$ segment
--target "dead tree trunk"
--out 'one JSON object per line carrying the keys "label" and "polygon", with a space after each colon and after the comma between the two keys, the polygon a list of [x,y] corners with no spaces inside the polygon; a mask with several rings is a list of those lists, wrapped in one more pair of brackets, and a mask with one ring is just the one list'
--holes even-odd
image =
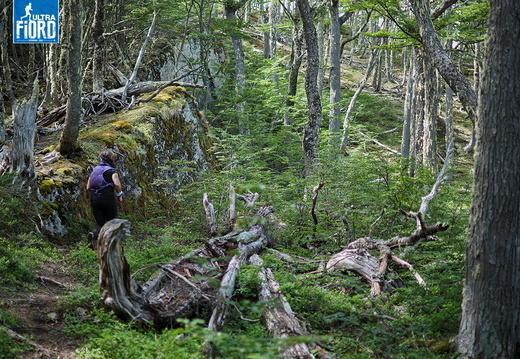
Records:
{"label": "dead tree trunk", "polygon": [[[416,230],[410,236],[404,237],[396,236],[387,240],[376,239],[369,237],[360,238],[350,243],[346,248],[332,256],[327,263],[326,270],[329,272],[337,270],[342,271],[349,270],[357,274],[367,281],[371,286],[371,295],[376,296],[396,285],[390,282],[384,278],[384,274],[389,271],[388,264],[389,258],[412,271],[419,284],[426,287],[426,283],[416,271],[411,264],[398,257],[393,254],[392,249],[398,247],[405,247],[414,245],[422,241],[429,241],[438,239],[433,235],[438,232],[447,230],[448,224],[444,223],[440,223],[430,226],[426,226],[423,220],[423,215],[427,212],[429,202],[434,198],[440,185],[443,181],[444,174],[453,154],[453,144],[449,144],[448,153],[445,163],[434,184],[430,193],[422,198],[422,202],[418,213],[410,213],[400,210],[403,214],[416,220],[417,226]],[[371,250],[379,250],[381,255],[379,261],[368,252]],[[397,286],[401,285],[397,282]]]}
{"label": "dead tree trunk", "polygon": [[[308,332],[293,312],[286,298],[279,290],[279,284],[275,279],[271,269],[261,267],[263,263],[262,259],[256,255],[250,257],[250,263],[259,267],[258,273],[261,283],[259,299],[268,303],[264,311],[264,316],[267,329],[271,336],[275,338],[288,338],[298,336],[309,336]],[[315,357],[311,352],[309,346],[305,343],[300,343],[281,347],[280,346],[279,351],[282,358],[287,359],[297,358],[302,359],[314,359]]]}
{"label": "dead tree trunk", "polygon": [[[270,239],[264,234],[264,224],[259,221],[246,230],[240,229],[220,237],[212,238],[205,245],[176,260],[165,265],[158,265],[160,271],[142,287],[130,277],[130,268],[124,256],[121,241],[129,235],[129,221],[115,219],[106,223],[101,230],[98,241],[98,254],[100,270],[99,284],[104,303],[124,320],[148,322],[159,328],[176,325],[177,319],[198,317],[200,308],[213,308],[214,328],[219,328],[223,324],[228,303],[232,293],[236,276],[240,263],[251,255],[258,252],[270,244]],[[265,218],[274,211],[272,207],[262,207],[256,216]],[[214,288],[208,280],[199,279],[203,277],[221,280],[220,288]],[[239,252],[234,260],[229,261],[227,254],[230,250]],[[221,268],[228,268],[223,274]]]}
{"label": "dead tree trunk", "polygon": [[30,99],[22,103],[14,115],[13,138],[13,148],[8,157],[6,157],[7,163],[1,164],[0,169],[5,169],[1,171],[14,172],[17,174],[17,178],[22,182],[35,180],[36,174],[34,164],[34,143],[36,131],[35,120],[37,115],[38,97],[38,80],[36,76],[33,85],[32,94]]}

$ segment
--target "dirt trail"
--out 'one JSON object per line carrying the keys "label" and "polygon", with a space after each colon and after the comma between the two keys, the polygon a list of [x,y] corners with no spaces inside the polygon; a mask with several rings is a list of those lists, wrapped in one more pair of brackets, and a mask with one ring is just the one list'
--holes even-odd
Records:
{"label": "dirt trail", "polygon": [[76,286],[80,285],[56,263],[49,263],[35,272],[36,280],[29,288],[23,287],[12,290],[3,290],[0,294],[0,302],[4,310],[19,319],[17,325],[12,330],[23,337],[34,349],[19,355],[25,359],[76,359],[75,350],[83,344],[82,339],[68,337],[62,330],[66,326],[63,316],[63,312],[58,305],[59,297],[65,295]]}

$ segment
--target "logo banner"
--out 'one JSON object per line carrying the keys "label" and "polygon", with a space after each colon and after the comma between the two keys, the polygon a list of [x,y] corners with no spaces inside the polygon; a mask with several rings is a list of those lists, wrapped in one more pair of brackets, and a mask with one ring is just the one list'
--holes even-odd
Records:
{"label": "logo banner", "polygon": [[59,0],[14,0],[13,17],[13,43],[59,43]]}

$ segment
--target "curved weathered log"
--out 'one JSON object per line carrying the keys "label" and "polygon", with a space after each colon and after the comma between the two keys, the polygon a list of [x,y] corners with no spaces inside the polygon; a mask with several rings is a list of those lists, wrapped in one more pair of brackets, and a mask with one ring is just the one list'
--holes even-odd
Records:
{"label": "curved weathered log", "polygon": [[113,219],[105,224],[102,228],[99,235],[98,240],[99,283],[103,301],[107,307],[111,308],[121,318],[127,320],[134,320],[141,319],[147,322],[153,320],[153,315],[148,308],[147,301],[143,294],[142,288],[131,278],[129,265],[124,255],[124,251],[121,243],[123,239],[127,238],[130,233],[130,224],[127,220],[117,219]]}
{"label": "curved weathered log", "polygon": [[[412,246],[422,241],[427,241],[438,240],[434,235],[438,232],[447,230],[449,224],[441,223],[431,226],[425,226],[420,212],[414,215],[404,213],[408,216],[416,219],[419,224],[418,228],[408,237],[395,236],[387,240],[376,239],[369,237],[362,237],[348,244],[346,248],[332,256],[327,263],[326,268],[327,272],[348,270],[357,274],[366,280],[371,286],[371,295],[376,296],[394,286],[394,283],[390,283],[384,279],[384,275],[388,270],[388,260],[391,259],[397,263],[411,270],[419,284],[426,287],[426,284],[422,278],[415,270],[412,265],[396,256],[392,252],[392,248]],[[378,250],[381,255],[379,260],[374,257],[367,251]],[[401,286],[398,282],[396,286]]]}

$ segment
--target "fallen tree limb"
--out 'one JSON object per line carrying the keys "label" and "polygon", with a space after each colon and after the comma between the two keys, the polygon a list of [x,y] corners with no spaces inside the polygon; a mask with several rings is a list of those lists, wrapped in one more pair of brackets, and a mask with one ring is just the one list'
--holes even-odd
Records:
{"label": "fallen tree limb", "polygon": [[[162,87],[175,86],[194,88],[204,88],[203,85],[194,84],[175,81],[147,81],[134,84],[128,85],[126,96],[124,96],[125,87],[109,90],[102,92],[94,92],[84,95],[82,99],[82,106],[84,110],[83,117],[95,116],[107,111],[115,112],[127,108],[130,104],[131,98],[136,96],[136,103],[142,101],[137,97],[143,94],[153,92]],[[56,123],[63,123],[66,112],[66,104],[53,109],[37,120],[36,124],[38,128],[46,127]]]}
{"label": "fallen tree limb", "polygon": [[[438,176],[429,194],[423,197],[418,213],[407,212],[401,209],[399,210],[407,217],[415,219],[416,223],[416,229],[411,235],[406,237],[398,236],[393,237],[387,240],[375,239],[371,237],[362,237],[350,243],[341,251],[331,257],[327,263],[326,268],[328,272],[339,270],[349,270],[359,275],[367,281],[371,286],[371,295],[376,296],[385,291],[389,290],[396,283],[390,283],[385,278],[385,274],[388,270],[388,260],[391,259],[397,263],[407,268],[412,272],[418,283],[428,289],[425,281],[414,268],[411,264],[394,255],[391,250],[394,248],[409,247],[425,241],[433,241],[439,239],[433,235],[448,229],[448,223],[438,223],[434,225],[428,226],[424,223],[423,217],[428,209],[428,204],[435,196],[440,185],[443,181],[443,177],[453,152],[452,142],[448,147],[448,155],[443,167]],[[380,260],[375,259],[368,251],[377,249],[380,253]],[[384,212],[382,212],[380,216],[376,221],[379,221]]]}
{"label": "fallen tree limb", "polygon": [[[212,238],[203,246],[172,262],[158,265],[159,269],[158,273],[142,286],[135,282],[130,275],[130,267],[124,255],[121,242],[129,235],[130,222],[120,219],[115,219],[106,223],[101,230],[98,241],[98,254],[100,270],[99,282],[103,300],[106,306],[110,308],[123,320],[150,323],[159,328],[177,325],[177,319],[198,317],[201,308],[208,308],[215,313],[214,328],[218,329],[223,325],[229,300],[233,291],[235,278],[241,263],[252,254],[258,252],[270,244],[270,239],[265,235],[263,221],[258,221],[247,229],[238,229],[224,236]],[[266,218],[273,211],[273,207],[263,207],[257,212],[257,216]],[[229,260],[228,250],[239,251],[236,259]],[[216,279],[221,281],[220,287],[216,288],[210,283]],[[227,268],[226,272],[222,274],[222,268]]]}
{"label": "fallen tree limb", "polygon": [[27,344],[33,348],[41,352],[48,357],[52,357],[50,356],[58,354],[49,349],[45,348],[34,342],[22,335],[8,328],[3,325],[0,325],[0,329],[5,331],[8,336],[9,334],[9,336],[17,341]]}
{"label": "fallen tree limb", "polygon": [[[254,265],[259,267],[258,271],[258,275],[261,281],[259,295],[259,299],[263,301],[267,304],[264,310],[264,317],[267,329],[272,337],[284,339],[298,336],[309,337],[310,334],[294,313],[285,296],[281,293],[279,284],[274,277],[274,275],[270,268],[262,268],[263,262],[261,258],[255,254],[250,257],[249,262]],[[333,357],[330,354],[320,348],[314,343],[300,343],[289,345],[283,345],[283,340],[279,350],[282,359],[291,359],[295,358],[302,359],[313,359],[317,357],[311,352],[317,352],[319,358],[325,359]]]}

